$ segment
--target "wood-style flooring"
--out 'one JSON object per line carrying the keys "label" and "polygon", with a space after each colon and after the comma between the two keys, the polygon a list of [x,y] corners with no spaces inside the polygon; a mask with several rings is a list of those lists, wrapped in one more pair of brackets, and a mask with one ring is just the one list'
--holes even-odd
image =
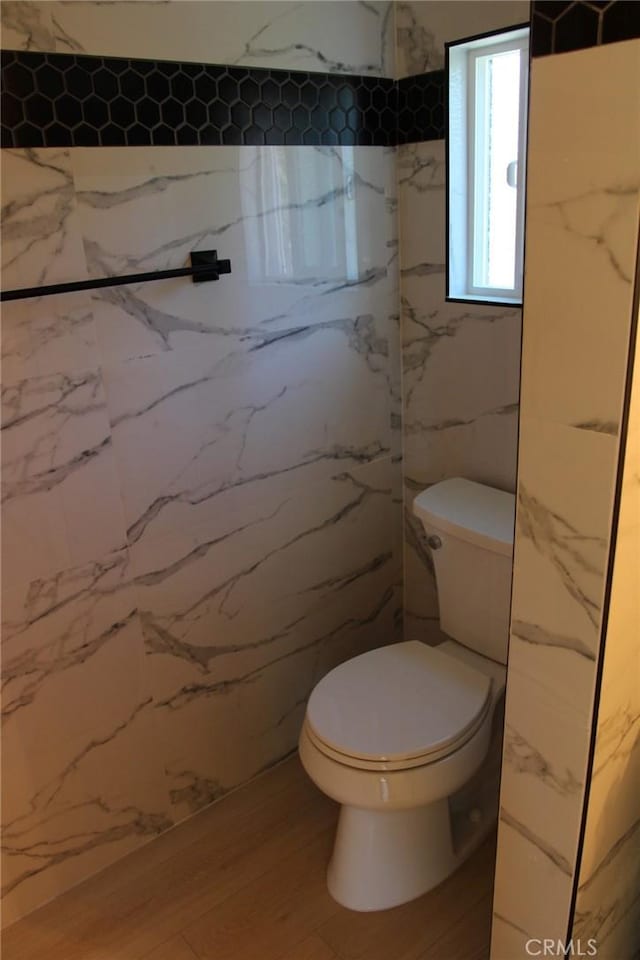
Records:
{"label": "wood-style flooring", "polygon": [[392,910],[369,914],[352,913],[338,906],[326,892],[325,877],[338,808],[315,789],[294,757],[6,930],[2,939],[4,960],[484,960],[488,957],[494,856],[494,841],[485,843],[459,871],[438,888],[418,900]]}

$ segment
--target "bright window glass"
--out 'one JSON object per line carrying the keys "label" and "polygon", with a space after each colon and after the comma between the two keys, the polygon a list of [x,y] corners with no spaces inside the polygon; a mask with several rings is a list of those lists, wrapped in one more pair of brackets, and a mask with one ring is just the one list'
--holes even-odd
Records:
{"label": "bright window glass", "polygon": [[450,298],[517,302],[521,299],[524,204],[524,178],[528,57],[528,30],[516,30],[503,35],[452,45],[449,50],[450,113],[449,136],[449,236],[448,293]]}

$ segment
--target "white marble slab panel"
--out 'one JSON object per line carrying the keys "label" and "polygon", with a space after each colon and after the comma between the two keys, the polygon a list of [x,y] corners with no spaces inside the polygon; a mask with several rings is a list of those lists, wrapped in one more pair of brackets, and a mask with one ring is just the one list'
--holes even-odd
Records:
{"label": "white marble slab panel", "polygon": [[[3,306],[2,372],[4,572],[5,584],[29,581],[90,560],[125,544],[124,523],[111,446],[104,394],[97,366],[98,359],[90,300],[83,294],[10,303]],[[86,263],[80,234],[69,152],[60,150],[3,151],[2,180],[3,224],[2,276],[5,289],[87,277]],[[101,509],[96,510],[96,496],[101,500]]]}
{"label": "white marble slab panel", "polygon": [[[102,691],[95,686],[101,668],[95,668],[94,683],[83,689],[87,675],[101,657],[121,647],[114,659],[117,668],[119,653],[125,653],[128,645],[135,647],[136,602],[129,584],[127,552],[123,551],[108,555],[93,563],[5,590],[3,608],[3,721],[9,734],[17,725],[21,731],[12,744],[29,754],[63,741],[81,742],[86,736],[86,724],[93,716],[98,723],[111,723],[114,717],[106,711],[120,708],[120,704],[140,695],[140,662],[133,680],[124,672],[118,684],[105,683]],[[118,676],[115,668],[111,680]]]}
{"label": "white marble slab panel", "polygon": [[[81,237],[78,229],[77,210],[69,150],[3,150],[2,175],[2,218],[3,222],[2,279],[4,289],[86,278],[86,265]],[[36,377],[89,370],[98,366],[91,299],[85,293],[5,303],[2,308],[2,378],[5,385]]]}
{"label": "white marble slab panel", "polygon": [[445,68],[445,43],[529,22],[529,4],[523,0],[483,0],[482,4],[474,0],[417,0],[417,2],[397,2],[396,7],[397,68],[397,76],[402,77]]}
{"label": "white marble slab panel", "polygon": [[[579,828],[585,802],[593,795],[594,828],[585,843],[573,934],[583,941],[597,931],[603,936],[602,955],[615,957],[634,914],[634,876],[630,861],[636,828],[625,784],[627,773],[633,778],[634,709],[628,700],[631,683],[620,682],[613,702],[602,696],[601,756],[595,761],[591,783],[586,782],[602,631],[619,453],[619,434],[631,319],[632,272],[637,246],[639,117],[632,94],[640,65],[640,45],[636,41],[533,60],[531,77],[522,399],[513,597],[507,692],[505,746],[491,956],[497,960],[528,956],[526,937],[566,939],[576,878]],[[617,673],[633,674],[632,656],[619,644]],[[593,129],[601,123],[611,135],[593,142]],[[595,74],[603,77],[602,89],[592,83]]]}
{"label": "white marble slab panel", "polygon": [[527,956],[527,942],[531,939],[547,939],[564,942],[567,930],[567,907],[572,891],[572,877],[554,859],[553,855],[547,852],[541,839],[528,830],[527,825],[512,820],[501,811],[499,826],[500,841],[497,851],[491,950],[492,960],[513,960]]}
{"label": "white marble slab panel", "polygon": [[156,735],[152,726],[153,716],[148,706],[141,704],[104,735],[104,741],[88,741],[86,747],[76,752],[63,746],[56,751],[56,769],[48,769],[45,754],[34,754],[27,759],[21,752],[11,771],[12,797],[19,806],[16,812],[6,811],[3,869],[3,923],[9,924],[170,828],[174,824],[164,796],[162,769],[151,765]]}
{"label": "white marble slab panel", "polygon": [[35,286],[48,283],[85,279],[87,275],[81,236],[77,228],[77,209],[69,150],[60,149],[28,149],[24,150],[3,150],[2,165],[2,208],[3,238],[1,259],[3,284],[5,289]]}
{"label": "white marble slab panel", "polygon": [[98,370],[54,375],[15,382],[2,388],[2,434],[3,450],[2,481],[4,581],[6,585],[27,582],[86,562],[126,544],[124,520],[102,382]]}
{"label": "white marble slab panel", "polygon": [[2,48],[13,50],[42,51],[54,52],[56,48],[55,32],[52,20],[53,4],[42,2],[21,2],[21,0],[11,0],[1,9],[0,20],[2,27]]}
{"label": "white marble slab panel", "polygon": [[[133,550],[135,577],[158,718],[174,800],[184,816],[204,783],[215,784],[216,792],[227,790],[293,749],[309,691],[326,669],[357,651],[393,641],[393,582],[391,463],[389,459],[293,491],[286,486],[229,508],[221,501],[215,530],[171,536],[151,544],[139,543]],[[243,750],[227,734],[231,726],[237,731]],[[202,785],[183,794],[188,782]]]}
{"label": "white marble slab panel", "polygon": [[403,146],[398,149],[398,172],[401,236],[401,329],[403,381],[403,453],[405,496],[405,625],[411,638],[439,642],[437,596],[431,558],[419,524],[412,515],[412,501],[416,494],[433,483],[454,476],[462,476],[509,490],[514,489],[517,442],[520,330],[520,310],[446,302],[445,263],[445,146],[443,140]]}
{"label": "white marble slab panel", "polygon": [[[507,715],[504,734],[501,788],[501,822],[508,828],[509,844],[518,844],[527,851],[526,860],[519,868],[518,877],[528,872],[529,866],[541,876],[547,874],[561,887],[570,889],[581,821],[581,800],[584,790],[588,752],[588,726],[573,714],[570,708],[525,674],[510,669]],[[530,936],[552,936],[545,926],[545,903],[541,904],[535,922],[526,903],[514,911],[504,905],[522,899],[523,889],[519,884],[511,895],[508,891],[514,879],[501,871],[500,901],[503,915],[533,931]]]}
{"label": "white marble slab panel", "polygon": [[[525,276],[527,321],[525,329],[523,376],[523,415],[554,420],[584,429],[617,434],[622,403],[632,304],[640,197],[640,126],[637,122],[637,88],[640,81],[640,46],[635,42],[597,47],[571,56],[536,59],[532,62],[530,136],[533,149],[528,168],[526,258]],[[593,138],[593,130],[596,123],[606,123],[607,137]],[[581,371],[567,390],[567,369]],[[563,89],[562,109],[556,108],[558,89]],[[595,73],[602,78],[596,85],[591,82]]]}
{"label": "white marble slab panel", "polygon": [[[169,266],[183,264],[193,246],[216,247],[233,261],[234,273],[206,289],[183,281],[122,290],[111,298],[66,297],[16,306],[5,329],[5,532],[10,586],[5,655],[7,721],[15,732],[5,755],[5,777],[16,783],[8,813],[7,918],[14,919],[236,786],[294,748],[308,690],[326,671],[345,658],[398,638],[401,565],[398,284],[394,152],[385,150],[154,150],[74,151],[72,159],[55,151],[13,152],[9,190],[19,198],[12,241],[27,282],[39,282],[44,259],[50,279]],[[39,246],[39,211],[52,228],[50,245]],[[33,170],[43,182],[32,197],[24,186]],[[118,578],[104,556],[126,544],[132,549],[115,553]],[[272,178],[288,184],[286,196],[273,195]],[[52,220],[45,202],[63,194]],[[141,663],[141,616],[147,652]],[[81,841],[70,824],[76,810]]]}
{"label": "white marble slab panel", "polygon": [[617,439],[608,435],[522,418],[520,432],[520,457],[509,668],[524,674],[547,690],[551,697],[563,702],[586,729],[590,727],[612,513],[617,457]]}
{"label": "white marble slab panel", "polygon": [[640,787],[640,357],[640,346],[636,350],[624,459],[610,602],[606,627],[603,669],[598,709],[594,761],[589,791],[584,843],[580,866],[573,935],[598,940],[600,954],[607,958],[631,958],[640,944],[640,903],[640,812],[638,802]]}
{"label": "white marble slab panel", "polygon": [[208,352],[189,350],[131,362],[105,371],[111,426],[120,475],[130,541],[162,535],[174,529],[199,527],[216,517],[219,495],[252,486],[254,495],[277,479],[292,488],[390,454],[387,378],[376,368],[386,361],[386,344],[377,335],[372,317],[358,320],[317,325],[298,335],[277,340],[266,349],[226,358],[220,362]]}
{"label": "white marble slab panel", "polygon": [[23,380],[55,374],[79,372],[95,368],[98,364],[95,328],[90,297],[75,294],[5,303],[2,308],[2,380],[6,386]]}
{"label": "white marble slab panel", "polygon": [[9,923],[171,825],[152,719],[151,700],[145,679],[142,634],[129,581],[126,553],[118,553],[81,567],[3,593],[3,920]]}
{"label": "white marble slab panel", "polygon": [[237,348],[238,341],[255,348],[269,344],[273,337],[319,322],[395,310],[394,291],[388,268],[397,251],[389,242],[389,207],[392,203],[394,150],[358,148],[232,147],[152,148],[76,150],[72,159],[89,273],[94,276],[184,266],[193,249],[217,249],[219,257],[230,258],[233,272],[216,283],[194,284],[181,280],[104,291],[96,298],[95,309],[102,353],[106,362],[159,353],[196,343],[205,346],[207,338],[216,336],[216,355]]}
{"label": "white marble slab panel", "polygon": [[394,564],[396,571],[395,602],[395,619],[397,634],[400,638],[403,627],[403,517],[404,506],[403,485],[403,448],[404,440],[402,426],[403,411],[402,406],[402,360],[400,298],[400,244],[398,211],[397,152],[394,148],[392,163],[387,165],[387,183],[385,189],[385,202],[386,222],[385,233],[388,252],[387,265],[387,294],[391,307],[388,319],[388,371],[390,426],[390,441],[392,464],[393,541]]}
{"label": "white marble slab panel", "polygon": [[26,3],[9,0],[2,5],[3,44],[9,48],[111,56],[217,63],[393,77],[394,69],[393,3],[389,2],[319,2],[315,0],[299,3],[270,0],[259,2],[195,2],[191,0],[146,3],[130,0],[106,3],[83,0]]}

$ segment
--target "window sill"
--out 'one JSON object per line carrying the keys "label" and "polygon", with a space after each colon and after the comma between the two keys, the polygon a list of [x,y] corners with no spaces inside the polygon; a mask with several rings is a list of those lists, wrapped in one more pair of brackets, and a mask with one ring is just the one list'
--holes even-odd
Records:
{"label": "window sill", "polygon": [[500,299],[483,299],[468,297],[461,297],[445,296],[445,302],[456,303],[463,303],[475,305],[490,306],[496,306],[511,307],[515,309],[521,309],[523,305],[522,300]]}

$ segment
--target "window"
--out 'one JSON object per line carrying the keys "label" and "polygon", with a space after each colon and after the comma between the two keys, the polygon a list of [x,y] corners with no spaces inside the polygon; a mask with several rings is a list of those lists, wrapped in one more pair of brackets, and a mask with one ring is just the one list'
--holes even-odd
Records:
{"label": "window", "polygon": [[516,28],[496,34],[448,45],[449,124],[448,129],[448,215],[449,237],[447,283],[447,299],[508,303],[521,303],[523,263],[525,160],[528,71],[528,28]]}

